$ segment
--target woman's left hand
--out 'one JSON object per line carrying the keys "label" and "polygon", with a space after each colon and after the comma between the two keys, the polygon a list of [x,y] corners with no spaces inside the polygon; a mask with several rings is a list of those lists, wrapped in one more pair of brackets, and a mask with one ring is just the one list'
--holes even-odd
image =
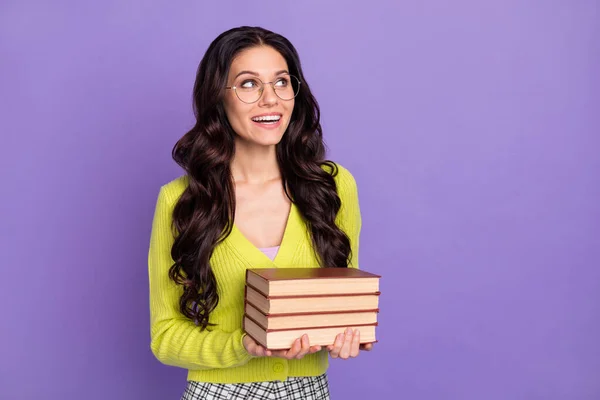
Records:
{"label": "woman's left hand", "polygon": [[350,328],[347,328],[345,332],[338,335],[332,345],[327,346],[327,350],[332,358],[340,358],[345,359],[357,357],[360,350],[371,351],[373,346],[373,343],[360,344],[360,333],[358,329],[353,332]]}

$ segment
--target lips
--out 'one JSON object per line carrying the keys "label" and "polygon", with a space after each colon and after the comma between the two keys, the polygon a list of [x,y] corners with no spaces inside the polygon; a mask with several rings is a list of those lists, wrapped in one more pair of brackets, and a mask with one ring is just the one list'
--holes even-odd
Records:
{"label": "lips", "polygon": [[263,114],[252,117],[251,119],[254,125],[263,129],[276,129],[281,126],[283,119],[281,113],[271,113],[267,114]]}
{"label": "lips", "polygon": [[257,123],[274,124],[280,121],[282,117],[282,115],[278,113],[272,113],[268,114],[264,114],[252,117],[252,120]]}

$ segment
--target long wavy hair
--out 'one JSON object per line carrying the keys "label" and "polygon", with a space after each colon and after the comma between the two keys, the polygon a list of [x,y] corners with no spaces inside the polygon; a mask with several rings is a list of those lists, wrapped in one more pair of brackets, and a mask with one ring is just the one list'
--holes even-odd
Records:
{"label": "long wavy hair", "polygon": [[174,208],[173,225],[176,235],[171,251],[174,262],[169,271],[170,279],[183,286],[183,293],[180,298],[180,310],[187,317],[195,321],[204,330],[210,325],[209,316],[218,304],[219,298],[216,279],[209,262],[215,246],[225,239],[231,232],[235,215],[235,190],[230,165],[235,151],[234,140],[236,134],[227,119],[223,103],[229,70],[234,57],[244,50],[255,46],[270,46],[280,53],[287,62],[290,74],[297,76],[301,82],[290,123],[280,142],[276,146],[277,161],[286,195],[297,207],[308,226],[316,256],[321,267],[348,267],[351,251],[349,238],[334,222],[341,205],[334,179],[338,169],[334,162],[325,159],[325,147],[323,141],[319,106],[304,78],[296,49],[285,37],[259,27],[239,27],[224,32],[211,43],[199,65],[193,91],[193,104],[196,123],[175,145],[171,156],[186,172],[188,185]]}

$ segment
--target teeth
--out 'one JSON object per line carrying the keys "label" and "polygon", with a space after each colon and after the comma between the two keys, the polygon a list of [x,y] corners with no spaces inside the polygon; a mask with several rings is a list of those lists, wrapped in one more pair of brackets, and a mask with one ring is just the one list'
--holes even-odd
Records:
{"label": "teeth", "polygon": [[260,117],[256,117],[252,118],[252,120],[257,122],[266,121],[279,121],[281,117],[282,116],[262,116]]}

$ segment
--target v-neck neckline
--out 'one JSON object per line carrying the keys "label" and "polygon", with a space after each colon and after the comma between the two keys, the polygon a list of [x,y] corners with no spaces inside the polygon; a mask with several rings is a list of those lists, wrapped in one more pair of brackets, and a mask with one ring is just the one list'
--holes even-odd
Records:
{"label": "v-neck neckline", "polygon": [[299,216],[295,204],[291,202],[289,211],[281,242],[277,253],[272,261],[262,250],[256,246],[243,234],[234,221],[232,225],[232,229],[229,237],[231,245],[239,251],[240,255],[250,262],[253,267],[255,266],[259,267],[266,264],[270,267],[277,267],[289,264],[293,255],[294,246],[297,227]]}

